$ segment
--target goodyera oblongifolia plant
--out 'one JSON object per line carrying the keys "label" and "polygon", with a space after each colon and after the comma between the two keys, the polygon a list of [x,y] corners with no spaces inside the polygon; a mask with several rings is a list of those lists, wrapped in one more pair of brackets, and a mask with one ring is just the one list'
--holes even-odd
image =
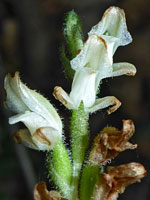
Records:
{"label": "goodyera oblongifolia plant", "polygon": [[90,30],[86,42],[83,42],[81,25],[80,20],[76,13],[72,11],[67,14],[65,19],[64,36],[64,43],[61,49],[61,59],[63,64],[66,77],[72,81],[71,91],[68,95],[61,87],[56,86],[53,93],[56,98],[71,111],[70,129],[71,147],[70,152],[66,147],[63,135],[62,124],[61,118],[55,109],[48,100],[38,93],[30,89],[20,80],[19,73],[5,75],[5,89],[6,93],[5,104],[8,108],[16,114],[9,118],[9,124],[14,124],[18,122],[23,122],[27,128],[16,131],[14,135],[14,140],[30,148],[46,152],[46,158],[49,180],[55,184],[58,191],[48,191],[45,182],[38,183],[34,189],[34,199],[37,200],[93,200],[117,200],[119,193],[123,193],[126,187],[131,184],[138,181],[146,175],[146,171],[142,164],[134,162],[117,166],[107,166],[107,164],[121,152],[127,149],[135,149],[138,145],[132,144],[128,141],[135,131],[134,124],[131,120],[123,120],[123,127],[121,131],[114,127],[106,127],[98,134],[94,140],[91,149],[89,143],[90,133],[88,121],[89,115],[101,109],[109,107],[108,114],[110,114],[118,109],[121,104],[119,100],[113,96],[98,98],[97,95],[100,91],[99,87],[102,82],[102,79],[116,76],[125,75],[134,76],[136,72],[136,68],[131,64],[125,62],[113,63],[113,56],[118,47],[129,44],[132,40],[131,36],[127,29],[124,11],[117,7],[110,7],[104,14],[101,21]]}

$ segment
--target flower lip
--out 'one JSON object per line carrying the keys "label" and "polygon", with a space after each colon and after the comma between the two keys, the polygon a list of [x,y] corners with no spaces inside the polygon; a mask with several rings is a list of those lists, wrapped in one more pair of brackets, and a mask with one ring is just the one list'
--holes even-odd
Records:
{"label": "flower lip", "polygon": [[47,138],[42,132],[42,128],[38,128],[35,133],[34,133],[32,137],[38,139],[41,143],[46,144],[50,146],[51,144],[51,143]]}

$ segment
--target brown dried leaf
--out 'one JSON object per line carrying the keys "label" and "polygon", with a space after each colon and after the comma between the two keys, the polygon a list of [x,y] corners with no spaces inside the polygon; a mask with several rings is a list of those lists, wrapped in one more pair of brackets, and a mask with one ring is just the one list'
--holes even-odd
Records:
{"label": "brown dried leaf", "polygon": [[135,130],[134,123],[130,120],[123,120],[123,127],[121,131],[113,127],[107,127],[95,138],[93,147],[90,153],[90,162],[94,165],[99,165],[107,163],[110,160],[115,157],[121,152],[127,149],[133,149],[137,148],[137,144],[134,145],[127,141],[131,138]]}
{"label": "brown dried leaf", "polygon": [[123,193],[126,187],[129,185],[141,180],[146,174],[146,170],[145,170],[144,166],[139,163],[132,162],[132,163],[125,164],[118,166],[112,166],[107,168],[108,173],[104,173],[100,175],[97,183],[94,189],[93,198],[95,200],[115,200],[117,199],[119,194]]}
{"label": "brown dried leaf", "polygon": [[68,200],[62,197],[61,196],[57,191],[51,191],[49,192],[46,187],[46,183],[44,182],[40,182],[40,183],[35,185],[34,192],[34,200]]}

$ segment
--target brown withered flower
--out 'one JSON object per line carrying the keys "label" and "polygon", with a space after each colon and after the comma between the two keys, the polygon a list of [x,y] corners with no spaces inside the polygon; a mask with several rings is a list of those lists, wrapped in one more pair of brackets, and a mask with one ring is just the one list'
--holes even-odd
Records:
{"label": "brown withered flower", "polygon": [[139,164],[141,163],[132,162],[132,163],[125,164],[118,166],[111,166],[107,168],[107,173],[104,173],[100,175],[96,185],[95,186],[93,195],[93,199],[96,200],[115,200],[117,199],[119,194],[123,193],[126,187],[129,185],[139,181],[146,175],[146,171],[143,165]]}
{"label": "brown withered flower", "polygon": [[93,147],[90,153],[89,159],[92,164],[95,165],[100,165],[105,164],[113,158],[115,157],[121,152],[127,149],[133,149],[137,148],[137,144],[134,144],[134,145],[127,141],[131,138],[135,130],[134,123],[130,120],[123,120],[123,127],[121,131],[114,127],[107,127],[95,138]]}
{"label": "brown withered flower", "polygon": [[34,200],[68,200],[64,198],[56,191],[48,191],[46,185],[46,183],[44,182],[40,182],[40,183],[35,185],[34,190]]}

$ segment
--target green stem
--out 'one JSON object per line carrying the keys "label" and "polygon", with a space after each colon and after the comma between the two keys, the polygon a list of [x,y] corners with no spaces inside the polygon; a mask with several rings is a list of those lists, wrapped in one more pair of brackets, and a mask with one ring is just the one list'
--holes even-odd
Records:
{"label": "green stem", "polygon": [[81,168],[84,160],[86,150],[87,150],[89,140],[88,127],[88,115],[84,110],[84,106],[82,102],[80,106],[78,109],[79,110],[75,110],[72,112],[71,123],[71,135],[72,153],[73,164],[72,171],[73,171],[72,178],[72,185],[71,183],[72,189],[72,200],[74,200],[78,199],[78,191]]}
{"label": "green stem", "polygon": [[63,197],[68,198],[66,199],[71,199],[71,187],[70,189],[72,175],[71,164],[67,150],[62,141],[61,141],[53,148],[52,152],[47,154],[47,156],[48,172],[50,177],[59,189]]}

